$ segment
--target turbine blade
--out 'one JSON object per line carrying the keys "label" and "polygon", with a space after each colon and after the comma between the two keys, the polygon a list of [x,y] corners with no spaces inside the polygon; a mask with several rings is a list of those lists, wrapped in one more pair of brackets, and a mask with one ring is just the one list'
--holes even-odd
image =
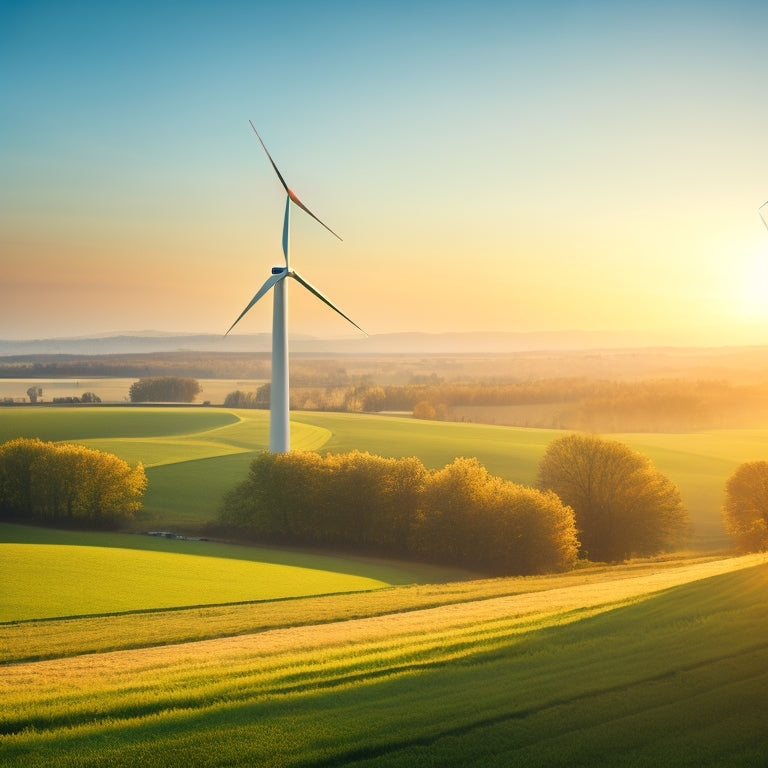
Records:
{"label": "turbine blade", "polygon": [[229,329],[225,334],[225,338],[249,310],[271,289],[274,285],[285,277],[287,273],[286,271],[282,271],[278,274],[274,274],[268,278],[250,302],[238,317]]}
{"label": "turbine blade", "polygon": [[341,241],[343,239],[329,227],[307,208],[298,197],[288,186],[267,149],[262,139],[252,122],[249,120],[250,125],[257,136],[279,179],[290,199],[303,210]]}
{"label": "turbine blade", "polygon": [[287,273],[288,275],[293,278],[328,306],[340,315],[355,327],[367,336],[369,335],[358,325],[339,309],[328,299],[315,288],[294,271],[292,270]]}
{"label": "turbine blade", "polygon": [[343,239],[305,206],[292,190],[288,189],[288,194],[291,200],[326,229],[338,239],[343,242]]}
{"label": "turbine blade", "polygon": [[758,212],[767,230],[768,228],[768,222],[763,214],[763,209],[765,209],[768,205],[768,201],[758,208]]}
{"label": "turbine blade", "polygon": [[282,185],[287,193],[291,196],[291,192],[286,183],[284,179],[271,156],[266,147],[258,132],[250,119],[249,122],[253,130],[260,142],[266,154]]}

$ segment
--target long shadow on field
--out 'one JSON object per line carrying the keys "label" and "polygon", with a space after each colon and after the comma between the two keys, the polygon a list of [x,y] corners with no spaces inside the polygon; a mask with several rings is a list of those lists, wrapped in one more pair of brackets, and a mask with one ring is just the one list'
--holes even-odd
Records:
{"label": "long shadow on field", "polygon": [[[175,749],[175,765],[203,763],[216,766],[277,764],[294,767],[473,766],[719,766],[762,765],[768,742],[763,713],[768,702],[764,605],[768,566],[762,565],[666,590],[646,600],[573,623],[510,636],[491,651],[472,651],[460,658],[418,664],[401,659],[380,672],[349,681],[347,664],[282,693],[237,687],[240,678],[232,678],[232,691],[219,693],[214,707],[202,689],[166,716],[163,703],[140,702],[138,709],[126,710],[121,700],[100,724],[102,740],[90,733],[62,732],[45,746],[57,757],[79,755],[82,765],[104,764],[119,751],[118,765],[161,765]],[[157,713],[156,719],[120,722],[119,718]],[[29,725],[19,720],[13,731]]]}

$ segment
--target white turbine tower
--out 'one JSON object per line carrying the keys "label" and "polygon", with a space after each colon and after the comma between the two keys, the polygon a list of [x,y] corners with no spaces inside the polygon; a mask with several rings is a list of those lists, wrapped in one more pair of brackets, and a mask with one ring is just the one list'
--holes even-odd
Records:
{"label": "white turbine tower", "polygon": [[227,332],[225,337],[242,318],[270,289],[274,289],[273,298],[272,355],[272,374],[270,394],[270,429],[269,450],[274,453],[281,453],[290,451],[289,402],[289,363],[287,329],[287,277],[291,277],[353,325],[364,333],[361,328],[290,267],[290,209],[292,201],[341,241],[339,236],[311,212],[288,186],[251,121],[249,121],[287,195],[285,209],[282,239],[285,266],[272,267],[271,274]]}

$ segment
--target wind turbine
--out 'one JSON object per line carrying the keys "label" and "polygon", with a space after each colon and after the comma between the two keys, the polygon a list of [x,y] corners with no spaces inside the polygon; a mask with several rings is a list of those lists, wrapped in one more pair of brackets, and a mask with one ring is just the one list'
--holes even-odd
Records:
{"label": "wind turbine", "polygon": [[339,236],[308,209],[288,186],[252,122],[248,120],[286,193],[282,243],[285,265],[272,267],[271,274],[229,329],[226,336],[252,307],[273,288],[272,364],[272,374],[270,394],[270,429],[269,450],[274,453],[281,453],[290,451],[289,402],[289,362],[287,328],[287,277],[292,278],[363,333],[364,331],[328,299],[290,267],[290,215],[291,203],[295,204],[340,240]]}
{"label": "wind turbine", "polygon": [[763,214],[763,209],[767,209],[768,211],[768,201],[766,201],[758,210],[758,212],[763,222],[766,227],[767,230],[768,228],[768,222]]}

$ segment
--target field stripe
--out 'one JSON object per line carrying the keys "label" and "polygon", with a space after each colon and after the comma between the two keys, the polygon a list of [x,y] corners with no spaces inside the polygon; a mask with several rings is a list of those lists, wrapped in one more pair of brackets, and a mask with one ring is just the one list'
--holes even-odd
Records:
{"label": "field stripe", "polygon": [[607,568],[596,567],[562,574],[534,577],[478,580],[435,585],[422,584],[349,595],[337,595],[212,606],[202,606],[161,611],[109,615],[76,619],[35,620],[23,623],[0,624],[0,663],[30,661],[94,653],[187,643],[237,636],[247,636],[290,627],[297,631],[302,627],[391,614],[405,615],[410,612],[441,606],[447,611],[452,604],[465,604],[497,598],[527,594],[529,601],[536,592],[557,593],[553,590],[593,584],[608,579],[615,581],[672,571],[670,584],[678,583],[676,579],[690,578],[691,568],[708,567],[700,573],[714,573],[713,569],[744,567],[761,561],[761,555],[721,560],[706,559],[683,567],[676,562],[668,563],[641,562]]}
{"label": "field stripe", "polygon": [[[438,756],[429,764],[490,765],[482,756],[507,755],[498,749],[549,748],[557,736],[607,727],[634,718],[653,718],[654,708],[695,701],[694,690],[709,698],[700,717],[711,719],[713,691],[723,685],[734,685],[731,695],[761,700],[749,676],[738,678],[736,671],[766,668],[763,596],[766,582],[765,556],[699,564],[607,583],[609,594],[595,584],[467,603],[441,613],[441,608],[237,638],[170,647],[112,653],[0,668],[4,682],[3,739],[10,765],[104,766],[204,764],[214,766],[241,764],[269,766],[417,765],[419,749]],[[489,609],[512,601],[519,610],[487,619]],[[593,754],[581,762],[549,762],[545,765],[595,765]],[[541,611],[526,614],[526,600],[542,600]],[[536,760],[513,760],[493,765],[532,765]],[[567,591],[579,605],[569,612]],[[591,593],[593,608],[581,607]],[[744,729],[754,743],[755,728]],[[460,758],[450,751],[461,743]]]}
{"label": "field stripe", "polygon": [[521,594],[325,624],[284,628],[257,633],[165,646],[82,655],[77,657],[14,664],[0,668],[0,682],[12,686],[30,674],[52,676],[57,678],[78,677],[87,671],[116,678],[128,676],[149,666],[166,669],[213,663],[219,666],[229,660],[247,656],[263,658],[268,655],[366,643],[384,637],[389,639],[421,635],[439,626],[442,630],[513,617],[522,618],[539,613],[551,614],[602,607],[606,609],[633,599],[641,598],[677,586],[765,563],[767,557],[761,553],[671,569],[648,575]]}

